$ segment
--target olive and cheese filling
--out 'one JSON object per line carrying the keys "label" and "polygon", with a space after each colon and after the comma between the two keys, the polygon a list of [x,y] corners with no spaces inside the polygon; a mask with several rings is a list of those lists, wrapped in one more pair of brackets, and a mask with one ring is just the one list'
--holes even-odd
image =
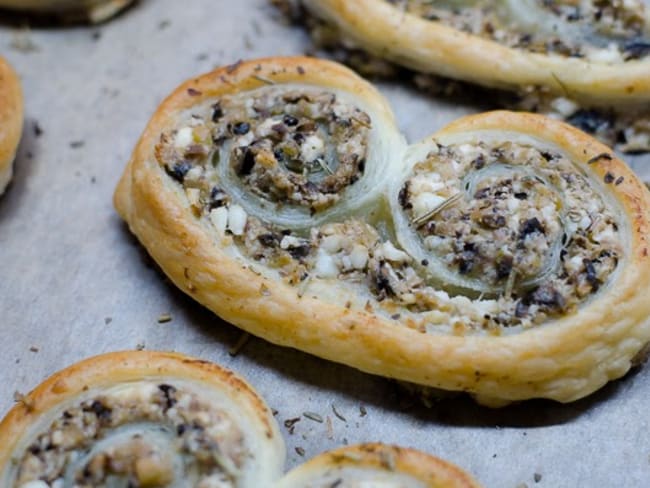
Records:
{"label": "olive and cheese filling", "polygon": [[[616,268],[623,246],[616,218],[592,184],[565,156],[552,150],[542,151],[528,145],[509,143],[497,144],[457,144],[432,150],[425,160],[417,163],[399,191],[399,206],[406,216],[411,238],[404,240],[405,247],[418,257],[431,276],[432,286],[441,287],[452,294],[492,298],[475,300],[481,309],[490,301],[490,317],[501,325],[534,324],[549,316],[568,313],[599,290]],[[613,174],[604,184],[621,184]]]}
{"label": "olive and cheese filling", "polygon": [[157,149],[158,159],[168,173],[193,192],[193,200],[200,200],[204,206],[219,207],[223,191],[216,181],[228,177],[245,191],[275,207],[298,206],[314,214],[327,209],[339,201],[343,192],[364,174],[371,123],[369,116],[362,110],[340,100],[335,93],[306,90],[275,90],[271,88],[244,95],[224,96],[201,114],[194,116],[190,124],[162,137]]}
{"label": "olive and cheese filling", "polygon": [[236,487],[240,471],[252,454],[246,447],[243,434],[227,414],[187,385],[160,384],[142,381],[114,388],[67,408],[30,442],[22,458],[16,460],[17,472],[12,488],[81,488],[123,486],[141,487],[194,486],[198,488]]}
{"label": "olive and cheese filling", "polygon": [[618,0],[612,1],[590,0],[506,0],[497,2],[486,0],[446,0],[433,2],[426,0],[386,0],[408,12],[426,19],[437,21],[461,31],[480,36],[508,46],[543,53],[551,53],[574,57],[585,57],[595,61],[618,62],[645,57],[650,53],[650,10],[645,0]]}

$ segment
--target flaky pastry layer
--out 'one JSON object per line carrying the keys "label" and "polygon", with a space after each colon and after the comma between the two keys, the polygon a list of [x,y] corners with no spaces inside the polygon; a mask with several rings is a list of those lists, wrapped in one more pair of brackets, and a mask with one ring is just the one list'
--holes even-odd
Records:
{"label": "flaky pastry layer", "polygon": [[[647,102],[650,98],[650,60],[648,56],[626,60],[591,59],[554,53],[535,52],[523,47],[514,47],[457,29],[435,18],[429,19],[393,4],[406,3],[386,0],[361,0],[353,2],[342,0],[304,0],[305,5],[318,16],[338,27],[344,35],[356,44],[372,53],[421,72],[439,74],[492,87],[511,89],[532,86],[547,86],[557,94],[577,100],[586,105],[609,106],[625,103],[631,107],[640,102]],[[541,29],[545,19],[535,20],[535,12],[524,7],[517,15],[523,15],[529,27]],[[517,2],[494,2],[509,7]],[[571,21],[563,21],[570,26]]]}
{"label": "flaky pastry layer", "polygon": [[0,57],[0,194],[2,194],[12,177],[13,163],[22,132],[23,120],[23,103],[22,92],[19,80],[16,74],[6,61]]}
{"label": "flaky pastry layer", "polygon": [[[293,347],[373,373],[442,389],[469,391],[482,403],[496,404],[538,396],[566,402],[581,398],[628,371],[635,356],[650,339],[649,305],[643,296],[650,278],[646,237],[650,204],[648,193],[629,168],[606,147],[576,129],[540,116],[499,112],[464,118],[410,149],[397,131],[387,104],[371,86],[338,64],[306,58],[271,58],[228,66],[184,83],[158,109],[141,138],[115,192],[115,207],[155,260],[178,287],[228,321],[274,343]],[[402,184],[410,163],[447,146],[481,144],[487,141],[528,145],[549,160],[548,164],[569,158],[574,176],[594,188],[612,215],[606,229],[615,247],[601,249],[609,263],[604,269],[576,253],[576,278],[585,282],[567,292],[579,294],[575,304],[532,279],[518,280],[515,273],[504,273],[497,288],[468,293],[461,287],[450,288],[426,271],[430,261],[419,262],[401,248],[394,221],[404,198],[391,188]],[[249,185],[253,167],[278,168],[298,164],[308,179],[328,174],[318,163],[307,165],[297,154],[330,163],[323,145],[337,124],[311,123],[305,114],[289,119],[260,102],[269,90],[288,90],[287,110],[298,115],[296,104],[320,110],[312,95],[295,95],[296,90],[335,92],[337,100],[358,104],[369,117],[369,158],[358,169],[364,174],[340,193],[340,201],[325,210],[314,209],[312,221],[301,212],[294,228],[279,218],[286,207],[259,195],[254,206],[236,190],[241,180]],[[219,127],[225,118],[220,100],[249,92],[250,121],[228,124],[226,137]],[[527,216],[513,242],[525,247],[542,238],[553,219]],[[296,126],[304,129],[299,141],[312,140],[308,148],[283,145]],[[504,319],[504,293],[517,295],[524,307],[512,307],[511,319]],[[464,314],[491,306],[486,326]],[[232,177],[224,187],[212,168],[225,164]],[[333,120],[348,127],[346,110],[336,108]],[[519,321],[526,314],[545,313],[542,323]],[[255,214],[255,204],[270,209],[265,221]],[[577,225],[571,229],[581,240],[591,236]],[[566,241],[555,229],[549,247]],[[552,254],[552,272],[558,274],[560,255]],[[520,177],[535,180],[534,171],[524,168]],[[498,217],[486,227],[502,233]],[[563,198],[551,195],[544,200],[562,206]],[[463,275],[463,262],[449,261]],[[595,217],[584,225],[589,229],[596,225]],[[284,178],[271,180],[284,188]],[[386,143],[379,152],[374,141]],[[507,178],[498,184],[512,185]]]}

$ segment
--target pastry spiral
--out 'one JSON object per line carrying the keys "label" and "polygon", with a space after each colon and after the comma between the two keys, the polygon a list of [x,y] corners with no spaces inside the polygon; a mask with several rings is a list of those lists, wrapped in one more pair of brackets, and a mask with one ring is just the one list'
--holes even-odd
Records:
{"label": "pastry spiral", "polygon": [[133,0],[0,0],[0,8],[4,8],[37,14],[44,14],[53,15],[65,21],[81,21],[93,23],[99,23],[107,20],[123,10],[133,2]]}
{"label": "pastry spiral", "polygon": [[319,17],[337,26],[343,35],[370,52],[421,72],[439,74],[488,86],[511,89],[526,86],[543,86],[588,106],[613,106],[624,102],[630,109],[640,102],[647,103],[650,97],[650,10],[643,0],[624,2],[513,0],[492,1],[480,0],[447,1],[399,0],[363,0],[352,2],[341,0],[304,0],[305,6]]}
{"label": "pastry spiral", "polygon": [[6,61],[0,56],[0,195],[4,192],[11,179],[13,171],[13,163],[22,132],[23,120],[23,105],[22,92],[19,80],[16,74]]}
{"label": "pastry spiral", "polygon": [[22,399],[0,424],[0,480],[3,487],[18,488],[129,486],[257,487],[266,486],[281,475],[284,459],[284,446],[275,421],[269,409],[248,384],[231,372],[207,362],[177,354],[139,351],[106,354],[85,360],[55,374]]}
{"label": "pastry spiral", "polygon": [[278,483],[277,488],[322,488],[329,487],[352,488],[371,486],[379,486],[389,488],[413,488],[417,487],[438,488],[479,488],[478,483],[469,475],[452,464],[415,450],[374,443],[347,447],[324,453],[294,469],[290,472]]}
{"label": "pastry spiral", "polygon": [[[647,240],[650,195],[627,166],[605,146],[566,124],[535,115],[496,112],[464,118],[415,146],[406,146],[382,97],[353,73],[333,63],[305,58],[274,58],[237,64],[186,82],[163,103],[146,129],[115,192],[116,208],[167,275],[185,292],[227,320],[274,343],[290,346],[370,372],[437,388],[466,391],[491,404],[536,397],[572,402],[624,374],[650,337],[649,305],[642,295],[650,279]],[[340,185],[327,186],[326,180],[335,175]]]}
{"label": "pastry spiral", "polygon": [[323,454],[281,478],[285,454],[285,446],[272,413],[250,385],[233,373],[214,364],[179,354],[147,351],[131,351],[106,354],[87,359],[56,373],[19,401],[0,423],[0,482],[4,488],[130,487],[257,488],[321,487],[338,480],[339,487],[356,487],[359,483],[382,482],[382,486],[479,487],[469,475],[449,463],[417,451],[379,444],[370,444],[344,448]]}

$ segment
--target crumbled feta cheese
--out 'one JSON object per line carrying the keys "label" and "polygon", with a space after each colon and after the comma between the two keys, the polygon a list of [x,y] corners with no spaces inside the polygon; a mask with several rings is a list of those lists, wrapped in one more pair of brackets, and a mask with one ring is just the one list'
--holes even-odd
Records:
{"label": "crumbled feta cheese", "polygon": [[325,252],[321,249],[319,249],[316,259],[314,271],[317,277],[322,278],[334,278],[338,276],[339,269],[333,257]]}
{"label": "crumbled feta cheese", "polygon": [[228,227],[233,234],[237,236],[243,235],[247,220],[247,214],[243,208],[236,204],[230,206],[228,213]]}
{"label": "crumbled feta cheese", "polygon": [[178,148],[184,148],[188,146],[193,143],[193,129],[190,127],[185,127],[178,130],[175,139],[175,146]]}
{"label": "crumbled feta cheese", "polygon": [[301,158],[305,161],[310,162],[315,160],[324,154],[324,144],[323,140],[319,137],[315,135],[311,135],[306,137],[301,147]]}
{"label": "crumbled feta cheese", "polygon": [[229,211],[226,207],[222,206],[222,207],[217,208],[210,211],[210,219],[216,230],[219,235],[224,235],[227,227]]}

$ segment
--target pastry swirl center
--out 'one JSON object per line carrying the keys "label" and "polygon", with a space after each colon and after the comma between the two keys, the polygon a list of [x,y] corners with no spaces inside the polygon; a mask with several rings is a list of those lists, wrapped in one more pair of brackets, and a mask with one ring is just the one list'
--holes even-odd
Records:
{"label": "pastry swirl center", "polygon": [[145,486],[166,487],[183,486],[190,479],[192,486],[203,487],[214,486],[235,487],[241,469],[250,453],[245,445],[243,434],[227,414],[187,387],[164,383],[139,382],[116,388],[68,407],[31,441],[18,463],[17,475],[12,487],[20,488],[38,480],[46,487],[57,488],[76,487]]}

